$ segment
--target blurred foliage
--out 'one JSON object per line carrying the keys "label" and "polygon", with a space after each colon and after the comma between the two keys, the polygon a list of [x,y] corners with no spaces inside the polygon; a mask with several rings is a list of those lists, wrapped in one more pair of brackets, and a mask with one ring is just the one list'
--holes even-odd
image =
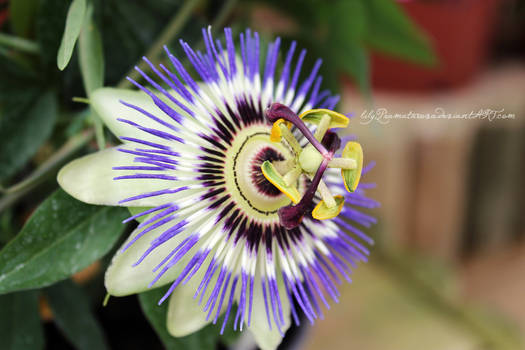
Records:
{"label": "blurred foliage", "polygon": [[54,285],[44,290],[48,300],[56,323],[71,343],[79,350],[104,350],[109,348],[102,331],[90,308],[88,299],[81,288],[77,286],[70,279]]}
{"label": "blurred foliage", "polygon": [[[162,0],[156,1],[128,0],[10,0],[8,22],[0,24],[0,164],[0,248],[0,349],[44,349],[45,341],[38,311],[39,301],[48,300],[55,323],[72,345],[80,349],[107,348],[97,316],[92,313],[93,302],[100,303],[99,298],[90,296],[66,278],[107,254],[117,243],[125,227],[120,223],[126,214],[124,209],[99,207],[80,203],[59,190],[55,181],[43,181],[52,177],[60,166],[75,155],[90,152],[98,148],[91,140],[96,136],[98,147],[117,142],[104,129],[99,119],[85,104],[73,102],[73,97],[84,97],[99,86],[125,86],[124,77],[146,52],[154,62],[158,60],[165,43],[178,55],[181,51],[176,43],[180,37],[202,49],[201,28],[213,22],[216,33],[227,23],[239,32],[248,21],[249,11],[260,4],[273,7],[296,22],[298,31],[291,33],[278,33],[288,40],[294,39],[310,50],[309,60],[322,57],[325,63],[321,72],[325,77],[325,86],[337,89],[340,72],[350,74],[364,93],[369,93],[369,50],[374,49],[424,64],[433,64],[434,57],[425,38],[392,0],[306,0],[276,1]],[[154,290],[138,297],[145,315],[166,347],[172,349],[192,349],[213,348],[217,342],[229,344],[238,336],[238,332],[219,337],[217,329],[211,326],[190,337],[175,340],[165,330],[165,307],[155,307],[160,291]],[[104,287],[97,278],[99,292]]]}
{"label": "blurred foliage", "polygon": [[44,349],[44,336],[38,313],[38,293],[35,291],[27,291],[13,294],[0,295],[0,349],[6,350]]}
{"label": "blurred foliage", "polygon": [[2,149],[0,152],[0,180],[16,173],[36,153],[39,148],[49,137],[53,129],[57,115],[57,105],[56,96],[52,91],[42,92],[34,88],[21,91],[12,97],[2,105],[4,111],[0,123],[0,137],[2,141]]}
{"label": "blurred foliage", "polygon": [[390,0],[292,0],[288,1],[270,0],[266,2],[274,6],[276,10],[283,11],[296,22],[295,30],[291,34],[285,33],[279,33],[289,39],[298,40],[302,46],[306,46],[309,50],[308,58],[311,62],[320,56],[324,61],[322,70],[325,84],[334,90],[338,89],[340,76],[342,72],[349,74],[364,93],[368,94],[370,90],[370,77],[369,56],[371,50],[375,50],[424,65],[436,65],[436,59],[429,43],[424,35],[404,13],[399,5]]}

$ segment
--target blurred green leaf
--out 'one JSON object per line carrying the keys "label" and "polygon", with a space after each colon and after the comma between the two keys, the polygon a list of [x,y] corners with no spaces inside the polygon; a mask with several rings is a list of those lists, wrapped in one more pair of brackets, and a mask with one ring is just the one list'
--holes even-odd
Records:
{"label": "blurred green leaf", "polygon": [[0,248],[4,246],[8,241],[12,239],[14,235],[13,230],[13,209],[9,208],[0,213]]}
{"label": "blurred green leaf", "polygon": [[364,94],[370,95],[370,81],[369,52],[372,48],[414,62],[431,65],[436,63],[431,46],[424,35],[394,0],[290,0],[285,2],[278,0],[267,0],[263,2],[273,4],[276,12],[288,14],[296,23],[293,33],[279,33],[285,37],[298,39],[300,46],[308,49],[309,53],[306,58],[305,67],[313,66],[313,60],[320,56],[324,62],[320,72],[323,77],[323,86],[335,91],[339,88],[341,72],[349,73]]}
{"label": "blurred green leaf", "polygon": [[0,349],[5,350],[27,350],[25,349],[38,350],[44,348],[44,339],[43,330],[40,321],[38,306],[38,292],[34,291],[21,292],[3,295],[0,296]]}
{"label": "blurred green leaf", "polygon": [[74,47],[82,28],[85,16],[86,6],[86,0],[73,0],[68,11],[64,32],[60,46],[57,55],[57,65],[60,70],[63,70],[67,65],[72,56]]}
{"label": "blurred green leaf", "polygon": [[102,331],[90,308],[88,297],[84,293],[82,289],[74,284],[71,280],[67,280],[49,287],[45,291],[51,308],[53,313],[55,322],[76,349],[83,350],[91,350],[95,349],[99,350],[108,349],[108,346]]}
{"label": "blurred green leaf", "polygon": [[201,330],[185,337],[175,338],[168,333],[166,325],[167,316],[168,302],[158,305],[158,301],[166,293],[166,288],[157,288],[150,291],[139,294],[139,301],[144,314],[159,337],[162,341],[166,349],[171,350],[191,350],[214,349],[219,338],[219,330],[212,326],[208,326]]}
{"label": "blurred green leaf", "polygon": [[58,0],[40,0],[36,20],[36,28],[35,32],[37,41],[39,44],[41,53],[40,58],[42,64],[45,71],[40,73],[55,74],[58,72],[56,66],[58,49],[60,45],[64,29],[69,3],[68,1]]}
{"label": "blurred green leaf", "polygon": [[[105,83],[109,85],[116,84],[140,59],[148,49],[151,44],[156,40],[171,18],[184,4],[184,0],[157,1],[129,0],[124,1],[116,0],[94,0],[95,20],[103,38],[105,61],[107,69],[105,79]],[[175,39],[183,38],[192,44],[200,40],[201,28],[210,23],[201,15],[193,15],[183,30]],[[174,53],[178,52],[179,45],[176,43]],[[167,41],[165,45],[171,45]]]}
{"label": "blurred green leaf", "polygon": [[124,226],[121,222],[127,215],[127,211],[120,207],[108,207],[88,205],[76,200],[61,190],[58,190],[45,201],[44,201],[29,219],[20,232],[13,240],[0,251],[0,294],[18,290],[47,286],[55,282],[62,280],[86,267],[93,262],[103,256],[113,247],[123,230]]}
{"label": "blurred green leaf", "polygon": [[322,23],[326,23],[329,27],[329,30],[326,34],[326,38],[335,49],[340,40],[347,42],[362,43],[364,37],[366,33],[368,21],[363,3],[369,0],[336,0],[328,7],[321,7],[324,9],[318,12],[317,16]]}
{"label": "blurred green leaf", "polygon": [[366,43],[373,48],[388,54],[393,55],[411,61],[427,65],[434,65],[437,61],[429,41],[406,14],[398,4],[391,0],[367,0],[362,2],[366,6],[367,17],[369,18],[366,36]]}
{"label": "blurred green leaf", "polygon": [[28,88],[34,89],[37,84],[38,86],[38,76],[34,73],[26,69],[17,62],[7,57],[0,55],[0,75],[3,79],[0,79],[0,111],[1,109],[1,105],[13,100],[13,94],[18,94],[20,91],[24,94],[28,92]]}
{"label": "blurred green leaf", "polygon": [[0,112],[0,138],[2,141],[2,146],[0,150],[0,179],[3,179],[14,174],[17,171],[33,156],[44,141],[46,141],[52,132],[57,115],[57,102],[54,92],[49,91],[39,95],[34,89],[28,88],[28,91],[16,92],[18,91],[12,91],[4,97],[8,99]]}
{"label": "blurred green leaf", "polygon": [[[25,39],[14,35],[5,34],[0,32],[0,46],[2,50],[8,50],[12,49],[16,51],[29,53],[34,54],[38,53],[39,49],[38,44],[30,40]],[[19,62],[26,61],[24,58],[20,57],[20,55],[16,52],[9,53],[9,51],[3,51],[2,55],[6,56],[12,59],[17,59]]]}
{"label": "blurred green leaf", "polygon": [[[79,44],[78,48],[80,68],[85,90],[88,96],[94,90],[103,86],[104,78],[104,61],[102,41],[100,34],[92,17],[93,13],[93,7],[90,3],[86,12],[86,16],[79,39]],[[100,150],[105,148],[105,143],[103,122],[93,109],[91,110],[92,120],[95,126],[97,143]]]}
{"label": "blurred green leaf", "polygon": [[323,88],[328,88],[335,92],[339,89],[341,73],[347,73],[352,77],[362,92],[366,94],[370,94],[368,52],[364,42],[369,20],[364,4],[362,3],[368,0],[334,0],[330,1],[312,0],[292,0],[284,2],[277,0],[268,0],[275,6],[275,10],[280,12],[284,11],[297,22],[296,32],[279,34],[298,41],[300,47],[306,48],[308,52],[302,74],[308,74],[309,70],[305,67],[312,67],[316,58],[322,58],[323,62],[320,73],[323,77]]}
{"label": "blurred green leaf", "polygon": [[362,46],[353,44],[349,42],[343,45],[344,56],[336,60],[339,65],[344,71],[352,76],[359,87],[362,93],[368,96],[371,94],[369,59],[369,55],[366,49]]}
{"label": "blurred green leaf", "polygon": [[34,16],[37,10],[38,6],[38,0],[18,0],[14,1],[9,1],[9,15],[11,28],[14,34],[19,35],[17,36],[27,37],[31,29],[33,22]]}
{"label": "blurred green leaf", "polygon": [[370,94],[369,73],[369,57],[366,49],[363,44],[364,38],[366,34],[369,19],[367,19],[365,9],[362,0],[338,0],[328,10],[323,12],[322,22],[327,24],[329,29],[326,36],[323,41],[326,43],[320,54],[322,58],[328,57],[328,64],[336,67],[334,74],[338,78],[342,71],[350,75],[360,89],[363,94]]}
{"label": "blurred green leaf", "polygon": [[93,10],[92,5],[89,5],[81,32],[80,33],[78,49],[79,55],[79,62],[85,89],[88,95],[92,91],[103,86],[104,74],[104,59],[101,35],[92,18]]}

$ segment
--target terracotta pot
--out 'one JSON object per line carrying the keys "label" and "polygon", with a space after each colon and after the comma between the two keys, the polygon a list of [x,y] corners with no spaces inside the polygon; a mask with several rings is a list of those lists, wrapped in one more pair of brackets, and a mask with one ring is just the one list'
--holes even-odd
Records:
{"label": "terracotta pot", "polygon": [[372,83],[374,87],[388,89],[425,90],[453,87],[466,83],[481,70],[486,62],[490,41],[501,0],[416,0],[401,4],[408,14],[428,35],[435,49],[439,62],[437,66],[432,68],[422,67],[418,65],[380,54],[372,54]]}

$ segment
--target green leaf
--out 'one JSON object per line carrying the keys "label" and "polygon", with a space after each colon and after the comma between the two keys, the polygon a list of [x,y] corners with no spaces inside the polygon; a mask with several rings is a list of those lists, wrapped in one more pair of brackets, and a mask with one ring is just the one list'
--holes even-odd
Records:
{"label": "green leaf", "polygon": [[39,0],[39,4],[35,26],[35,36],[40,48],[40,62],[42,67],[39,73],[48,82],[54,80],[59,71],[56,68],[57,54],[64,31],[65,21],[70,2],[62,0]]}
{"label": "green leaf", "polygon": [[0,296],[0,349],[5,350],[22,350],[31,349],[33,350],[44,349],[44,339],[43,330],[41,326],[38,307],[38,294],[35,290],[26,292],[14,293]]}
{"label": "green leaf", "polygon": [[369,55],[366,49],[362,46],[349,42],[343,45],[342,51],[344,59],[336,60],[340,67],[354,79],[362,92],[367,96],[371,96],[370,77],[370,70]]}
{"label": "green leaf", "polygon": [[86,17],[80,34],[78,47],[80,67],[85,89],[88,95],[94,90],[103,86],[104,74],[104,60],[102,42],[100,34],[92,18],[93,8],[91,4],[86,11]]}
{"label": "green leaf", "polygon": [[29,89],[27,91],[21,92],[10,101],[6,101],[0,113],[0,138],[2,141],[2,146],[0,149],[0,179],[3,179],[14,174],[17,171],[33,156],[41,145],[50,135],[53,129],[57,115],[57,103],[55,94],[50,91],[38,96],[37,91]]}
{"label": "green leaf", "polygon": [[76,41],[78,38],[83,25],[86,9],[86,0],[73,0],[68,11],[64,32],[57,56],[57,65],[60,70],[64,69],[70,61]]}
{"label": "green leaf", "polygon": [[6,56],[0,55],[0,75],[3,79],[0,79],[0,107],[7,107],[3,104],[13,100],[12,95],[18,95],[22,92],[27,93],[29,87],[34,87],[38,85],[38,76],[22,65]]}
{"label": "green leaf", "polygon": [[14,231],[13,208],[8,208],[0,213],[0,248],[4,246],[6,243],[14,237]]}
{"label": "green leaf", "polygon": [[65,281],[54,285],[46,289],[46,294],[53,313],[55,322],[76,349],[82,350],[105,349],[109,349],[103,333],[94,316],[90,308],[89,301],[81,288],[77,286],[70,280]]}
{"label": "green leaf", "polygon": [[[101,37],[93,19],[93,6],[90,4],[87,9],[83,27],[80,34],[78,47],[80,68],[85,90],[88,96],[96,89],[103,86],[104,78],[104,62],[103,49]],[[95,126],[97,143],[100,150],[105,148],[105,141],[102,121],[95,111],[91,109],[91,118]]]}
{"label": "green leaf", "polygon": [[11,28],[14,34],[18,36],[27,37],[30,31],[34,16],[38,7],[38,0],[17,0],[15,1],[9,1],[9,15]]}
{"label": "green leaf", "polygon": [[426,37],[403,11],[401,7],[393,1],[389,0],[367,0],[362,2],[366,8],[368,20],[368,28],[366,35],[365,42],[373,48],[392,55],[405,59],[427,65],[434,65],[437,61],[430,44]]}
{"label": "green leaf", "polygon": [[215,327],[210,325],[199,331],[185,337],[175,338],[168,333],[166,325],[167,319],[167,313],[168,303],[166,302],[158,306],[158,302],[168,289],[164,288],[158,288],[150,291],[139,294],[139,301],[144,314],[163,343],[166,349],[171,350],[190,350],[215,349],[217,343],[219,338],[219,330]]}
{"label": "green leaf", "polygon": [[[325,23],[330,27],[330,31],[328,41],[330,39],[339,41],[361,43],[366,32],[367,24],[367,19],[365,9],[363,5],[363,0],[338,0],[329,6],[326,10],[321,13],[323,23]],[[332,41],[331,43],[335,48],[338,46],[336,42]]]}
{"label": "green leaf", "polygon": [[113,247],[123,230],[124,226],[121,222],[127,215],[126,209],[118,207],[107,207],[87,205],[74,199],[62,190],[58,190],[43,202],[26,223],[19,234],[6,246],[0,252],[0,294],[18,290],[42,287],[64,279],[81,270],[104,255]]}
{"label": "green leaf", "polygon": [[[105,78],[106,84],[113,85],[120,80],[148,49],[151,44],[160,34],[174,14],[178,12],[185,2],[180,0],[176,1],[112,0],[94,0],[96,20],[102,33],[106,66],[112,68],[107,70]],[[196,43],[201,40],[201,28],[210,23],[200,10],[198,15],[194,15],[177,37],[183,38],[190,43]],[[167,41],[165,45],[171,45]]]}
{"label": "green leaf", "polygon": [[362,0],[339,0],[334,3],[334,6],[329,8],[325,13],[322,20],[330,29],[326,39],[327,44],[325,51],[329,54],[330,63],[334,63],[337,68],[334,73],[338,78],[342,70],[352,77],[362,93],[366,95],[370,94],[370,89],[369,58],[363,42],[366,34],[368,22],[372,20],[366,17],[366,12]]}

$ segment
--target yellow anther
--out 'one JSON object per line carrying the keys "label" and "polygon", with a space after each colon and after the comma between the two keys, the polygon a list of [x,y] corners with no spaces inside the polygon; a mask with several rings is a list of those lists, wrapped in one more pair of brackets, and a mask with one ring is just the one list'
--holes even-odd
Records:
{"label": "yellow anther", "polygon": [[325,109],[313,109],[304,112],[299,116],[304,122],[308,122],[317,125],[319,125],[324,116],[327,115],[330,117],[330,122],[328,126],[329,129],[334,128],[346,128],[349,123],[349,118],[344,115],[331,110]]}
{"label": "yellow anther", "polygon": [[342,152],[342,158],[352,159],[356,161],[356,167],[352,169],[342,169],[341,173],[345,187],[348,192],[354,192],[356,189],[359,183],[361,175],[363,162],[363,153],[361,145],[359,143],[351,141],[346,144]]}
{"label": "yellow anther", "polygon": [[343,209],[345,200],[343,196],[338,195],[334,197],[336,205],[329,208],[323,200],[320,201],[312,211],[312,218],[319,220],[323,220],[335,218]]}
{"label": "yellow anther", "polygon": [[[270,135],[270,140],[273,142],[279,142],[281,139],[282,135],[281,124],[286,123],[286,121],[285,120],[281,118],[274,123],[273,124]],[[289,129],[291,128],[289,125]]]}
{"label": "yellow anther", "polygon": [[292,124],[288,122],[281,118],[274,122],[271,129],[270,136],[270,140],[273,142],[280,142],[282,137],[283,137],[296,154],[297,156],[301,152],[302,148],[297,140],[290,130],[292,126]]}
{"label": "yellow anther", "polygon": [[265,161],[261,166],[262,173],[267,180],[289,198],[295,204],[299,203],[301,196],[299,192],[296,187],[292,185],[288,185],[281,175],[277,171],[273,165],[270,161]]}

